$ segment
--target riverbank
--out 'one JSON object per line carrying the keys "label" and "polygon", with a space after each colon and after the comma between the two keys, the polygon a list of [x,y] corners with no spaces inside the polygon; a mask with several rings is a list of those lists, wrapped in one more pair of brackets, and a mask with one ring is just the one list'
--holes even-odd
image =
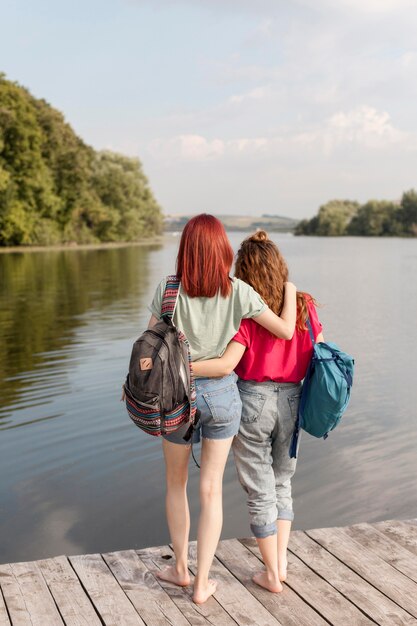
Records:
{"label": "riverbank", "polygon": [[80,244],[74,243],[45,246],[26,246],[0,247],[0,254],[31,252],[41,252],[69,250],[70,251],[107,249],[118,248],[122,248],[136,246],[145,246],[162,244],[166,241],[171,239],[174,233],[171,233],[130,242],[103,242],[87,244]]}

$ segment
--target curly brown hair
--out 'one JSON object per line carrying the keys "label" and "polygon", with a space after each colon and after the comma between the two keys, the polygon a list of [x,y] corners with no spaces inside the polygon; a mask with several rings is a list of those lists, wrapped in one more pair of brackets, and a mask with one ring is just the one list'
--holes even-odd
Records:
{"label": "curly brown hair", "polygon": [[[275,243],[269,239],[268,234],[262,230],[258,230],[243,241],[237,254],[235,268],[236,277],[251,285],[260,295],[274,313],[280,315],[282,311],[284,300],[285,283],[288,279],[289,271],[285,260]],[[317,303],[309,293],[297,292],[297,320],[296,327],[300,330],[306,330],[306,322],[308,315],[307,302]]]}

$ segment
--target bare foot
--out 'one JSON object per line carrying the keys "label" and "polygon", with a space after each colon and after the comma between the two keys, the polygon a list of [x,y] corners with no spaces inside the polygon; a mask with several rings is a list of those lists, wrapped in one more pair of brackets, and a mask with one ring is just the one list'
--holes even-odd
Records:
{"label": "bare foot", "polygon": [[191,580],[188,572],[181,574],[177,571],[176,567],[174,566],[169,566],[160,571],[156,572],[156,577],[162,580],[173,583],[179,586],[184,587],[190,585]]}
{"label": "bare foot", "polygon": [[283,588],[280,581],[278,577],[272,576],[265,571],[261,571],[254,575],[252,579],[256,584],[266,589],[271,592],[276,593],[282,592]]}
{"label": "bare foot", "polygon": [[216,591],[217,587],[217,582],[209,578],[207,586],[199,588],[195,587],[193,595],[193,601],[197,604],[202,604],[206,602]]}
{"label": "bare foot", "polygon": [[286,580],[287,576],[287,562],[286,558],[284,559],[279,559],[278,562],[279,579],[282,583]]}

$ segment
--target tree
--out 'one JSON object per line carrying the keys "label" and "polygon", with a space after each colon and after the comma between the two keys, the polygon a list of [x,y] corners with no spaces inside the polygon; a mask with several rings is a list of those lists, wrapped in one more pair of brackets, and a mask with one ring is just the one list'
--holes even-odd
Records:
{"label": "tree", "polygon": [[132,240],[160,233],[162,229],[162,215],[138,160],[107,152],[97,153],[76,135],[61,113],[53,108],[44,100],[36,99],[24,88],[7,80],[0,73],[0,245],[40,244],[45,245],[67,241],[86,242]]}
{"label": "tree", "polygon": [[405,234],[417,236],[417,190],[411,189],[403,194],[400,204],[401,208],[399,213],[399,217],[404,229]]}
{"label": "tree", "polygon": [[98,234],[111,240],[118,239],[133,241],[151,232],[160,232],[162,227],[162,215],[149,187],[148,180],[144,174],[139,159],[131,158],[107,151],[97,154],[94,162],[92,179],[94,188],[103,206],[103,212],[102,217],[97,226]]}
{"label": "tree", "polygon": [[304,220],[298,224],[295,234],[315,235],[324,236],[340,236],[346,234],[346,228],[352,218],[355,214],[359,206],[356,201],[335,199],[328,202],[320,207],[317,215],[310,220]]}
{"label": "tree", "polygon": [[396,235],[400,234],[401,228],[398,218],[398,207],[393,202],[385,201],[371,200],[360,207],[357,213],[352,219],[347,229],[348,235],[371,236],[383,236]]}

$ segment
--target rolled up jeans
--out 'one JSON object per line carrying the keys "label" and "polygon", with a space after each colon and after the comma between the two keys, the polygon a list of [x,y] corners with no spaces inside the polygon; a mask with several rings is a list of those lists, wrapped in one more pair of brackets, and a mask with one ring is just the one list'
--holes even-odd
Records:
{"label": "rolled up jeans", "polygon": [[255,537],[263,538],[277,533],[276,520],[293,520],[294,516],[291,489],[291,480],[296,468],[296,460],[289,457],[289,447],[296,419],[301,391],[301,383],[275,383],[271,381],[259,383],[239,379],[238,386],[242,403],[242,416],[239,432],[233,443],[233,451],[239,479],[246,493],[250,519],[250,527]]}

